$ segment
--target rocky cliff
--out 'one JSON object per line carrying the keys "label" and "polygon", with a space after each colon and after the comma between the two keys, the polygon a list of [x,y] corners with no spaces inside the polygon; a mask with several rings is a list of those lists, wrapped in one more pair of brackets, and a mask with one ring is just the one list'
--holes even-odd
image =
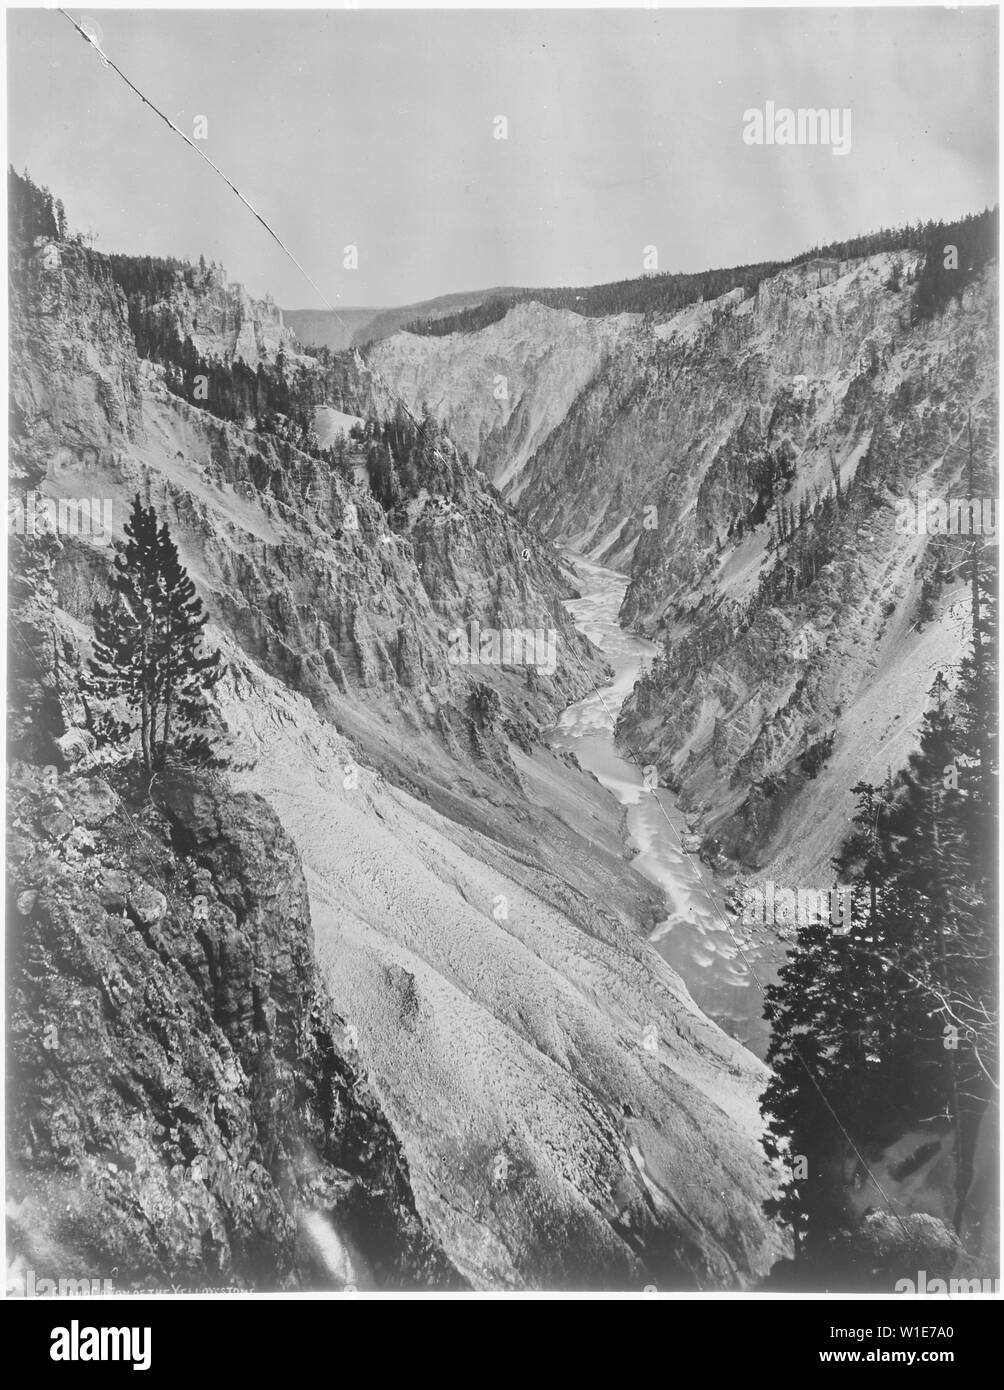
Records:
{"label": "rocky cliff", "polygon": [[[229,663],[218,697],[239,791],[265,795],[303,858],[319,973],[346,1028],[353,1059],[404,1152],[420,1230],[473,1287],[734,1287],[758,1280],[783,1247],[760,1210],[773,1182],[760,1150],[756,1099],[764,1068],[697,1011],[680,981],[643,940],[660,911],[659,895],[626,864],[615,805],[596,783],[541,742],[561,706],[602,680],[605,668],[563,613],[571,585],[550,547],[512,514],[483,476],[446,443],[449,494],[419,487],[392,513],[330,462],[271,434],[241,428],[168,391],[162,367],[137,360],[120,291],[99,257],[67,242],[54,260],[37,246],[20,249],[12,305],[15,482],[50,496],[101,497],[113,503],[115,535],[136,491],[165,518],[213,619],[210,633]],[[67,667],[88,648],[91,604],[106,593],[109,547],[79,532],[24,543],[15,577],[43,607],[24,635],[34,659],[73,704]],[[448,632],[474,618],[492,628],[553,626],[560,655],[553,672],[533,667],[459,666],[448,659]],[[147,810],[151,835],[187,856],[203,803],[187,799],[177,821],[159,798]],[[232,892],[214,880],[222,942],[243,934]],[[216,938],[181,947],[210,978]],[[396,1258],[403,1279],[425,1258],[401,1235]],[[261,951],[273,951],[285,906],[270,908]],[[128,968],[158,970],[157,935],[138,958]],[[45,830],[27,807],[25,859]],[[81,889],[65,924],[98,912]],[[184,938],[191,911],[153,883],[168,900]],[[242,800],[224,819],[265,816]],[[210,877],[231,850],[207,847]],[[225,1257],[248,1279],[240,1247]]]}
{"label": "rocky cliff", "polygon": [[[394,708],[406,707],[411,721],[477,740],[479,733],[464,710],[472,687],[486,681],[497,686],[514,718],[539,732],[602,668],[575,630],[560,601],[572,591],[548,547],[514,518],[479,472],[462,464],[449,443],[450,496],[422,488],[392,517],[347,473],[277,436],[237,426],[167,391],[160,367],[137,359],[120,294],[99,257],[69,243],[53,258],[45,245],[28,250],[12,328],[13,394],[17,418],[12,457],[17,476],[51,496],[100,497],[115,503],[120,517],[135,491],[162,511],[192,572],[212,581],[211,605],[250,652],[322,705],[350,691]],[[451,664],[449,632],[473,619],[486,628],[554,628],[565,654],[553,672],[535,670],[528,690],[525,672]],[[95,596],[75,558],[69,567],[82,614]],[[188,297],[171,313],[206,314],[204,303]]]}
{"label": "rocky cliff", "polygon": [[162,781],[151,803],[131,805],[105,777],[16,761],[10,767],[8,825],[9,1258],[11,1275],[109,1280],[114,1289],[422,1287],[460,1282],[416,1215],[406,1160],[379,1104],[360,1073],[343,1020],[336,1015],[316,969],[306,886],[295,846],[261,797],[232,793],[218,777]]}
{"label": "rocky cliff", "polygon": [[[915,522],[917,497],[993,496],[996,476],[995,365],[996,301],[990,272],[932,322],[911,323],[909,283],[893,289],[892,257],[882,255],[853,266],[812,266],[765,283],[754,300],[728,308],[670,370],[676,377],[673,428],[685,421],[685,435],[675,437],[669,470],[651,493],[656,525],[640,527],[623,617],[665,642],[665,656],[624,709],[620,733],[658,767],[717,854],[796,884],[826,883],[852,807],[851,786],[903,765],[919,728],[936,670],[958,660],[966,621],[963,577],[957,566],[970,539],[925,533]],[[972,475],[966,431],[973,425]]]}
{"label": "rocky cliff", "polygon": [[400,332],[372,346],[367,357],[391,393],[402,396],[415,410],[425,402],[444,423],[453,437],[510,498],[519,498],[526,483],[521,470],[563,420],[578,396],[592,383],[616,340],[637,320],[637,315],[591,318],[529,302],[515,305],[499,323],[482,332],[431,337]]}
{"label": "rocky cliff", "polygon": [[264,361],[274,360],[280,351],[295,352],[296,340],[292,329],[286,326],[282,310],[269,298],[262,300],[252,298],[240,283],[228,281],[223,269],[214,267],[196,272],[191,285],[180,275],[165,298],[152,306],[152,314],[173,326],[180,339],[189,336],[200,356],[207,360],[214,357],[226,363],[238,358],[253,367]]}

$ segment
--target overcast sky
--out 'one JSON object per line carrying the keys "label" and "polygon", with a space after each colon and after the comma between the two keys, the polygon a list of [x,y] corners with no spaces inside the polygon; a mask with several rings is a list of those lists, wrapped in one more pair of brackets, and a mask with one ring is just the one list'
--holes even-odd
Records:
{"label": "overcast sky", "polygon": [[[936,8],[903,10],[398,11],[92,11],[107,55],[188,134],[206,117],[205,151],[243,191],[335,305],[393,305],[485,286],[595,283],[640,274],[644,247],[656,246],[659,270],[692,270],[772,258],[871,228],[979,209],[997,200],[996,10]],[[321,307],[320,299],[221,180],[129,91],[57,11],[8,11],[9,159],[63,198],[72,225],[95,230],[97,249],[217,259],[255,295],[270,291],[284,307]],[[825,147],[751,146],[743,143],[743,111],[775,106],[851,108],[852,145],[845,158]],[[358,245],[359,269],[343,269],[343,246]],[[492,138],[500,114],[508,121],[508,139]]]}

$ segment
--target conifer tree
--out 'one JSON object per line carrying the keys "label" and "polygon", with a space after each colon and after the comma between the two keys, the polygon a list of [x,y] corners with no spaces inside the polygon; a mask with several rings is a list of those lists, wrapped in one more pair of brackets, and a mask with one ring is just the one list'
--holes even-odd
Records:
{"label": "conifer tree", "polygon": [[127,712],[125,719],[106,713],[99,733],[105,741],[122,742],[138,730],[143,768],[150,775],[162,769],[169,758],[219,765],[207,736],[211,691],[224,673],[220,651],[202,654],[202,633],[208,616],[182,563],[165,522],[158,527],[154,507],[143,507],[137,494],[114,563],[111,602],[94,606],[95,637],[90,686],[93,693],[107,700],[122,699]]}
{"label": "conifer tree", "polygon": [[957,1226],[961,1219],[981,1117],[996,1090],[997,966],[994,852],[997,831],[996,590],[990,576],[982,572],[973,553],[973,640],[953,692],[939,672],[917,750],[902,773],[883,788],[859,783],[855,829],[835,861],[839,883],[855,887],[849,922],[804,924],[777,984],[768,988],[765,1013],[773,1028],[768,1060],[774,1074],[761,1100],[767,1123],[766,1152],[787,1162],[786,1181],[767,1209],[794,1227],[801,1255],[818,1259],[843,1216],[842,1186],[847,1159],[884,1146],[913,1126],[934,1126],[953,1136]]}

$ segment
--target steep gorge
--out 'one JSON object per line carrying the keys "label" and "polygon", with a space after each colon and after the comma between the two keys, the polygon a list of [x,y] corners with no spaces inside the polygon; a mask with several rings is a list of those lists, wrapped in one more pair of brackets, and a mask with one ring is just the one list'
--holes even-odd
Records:
{"label": "steep gorge", "polygon": [[[423,339],[401,334],[378,345],[388,379],[411,400],[422,394],[445,419],[467,422],[485,413],[485,369],[467,376],[460,363],[487,363],[516,383],[502,434],[511,459],[516,418],[542,421],[514,483],[499,472],[498,482],[542,534],[631,575],[621,621],[665,647],[664,655],[626,703],[618,729],[623,745],[676,793],[712,862],[794,883],[825,883],[845,828],[855,781],[902,764],[922,716],[933,671],[958,653],[965,619],[962,579],[949,573],[948,551],[961,541],[896,531],[903,504],[919,494],[969,496],[966,422],[974,421],[976,495],[994,495],[995,460],[995,267],[971,273],[965,288],[932,318],[918,320],[913,308],[920,254],[884,252],[855,259],[807,259],[762,280],[751,295],[739,289],[666,315],[580,319],[576,330],[562,334],[560,320],[577,316],[525,303],[479,332]],[[537,378],[523,380],[521,326],[537,324],[530,360],[546,344]],[[487,472],[498,468],[493,436],[482,426],[468,436]],[[792,531],[835,485],[840,489],[839,512]],[[583,362],[580,343],[586,326],[602,349]]]}
{"label": "steep gorge", "polygon": [[[277,436],[220,419],[167,387],[163,367],[137,357],[121,292],[102,259],[75,242],[41,241],[14,249],[12,489],[55,497],[102,497],[112,502],[117,536],[134,492],[158,507],[207,606],[229,669],[218,699],[237,792],[264,795],[296,848],[283,873],[305,873],[318,976],[346,1030],[341,1047],[401,1149],[396,1268],[385,1283],[421,1267],[478,1287],[734,1287],[758,1281],[784,1247],[760,1210],[773,1182],[759,1147],[761,1066],[696,1009],[679,980],[643,940],[660,913],[659,895],[625,863],[616,811],[597,784],[542,743],[561,708],[602,679],[605,668],[563,611],[573,584],[550,548],[514,517],[488,482],[444,441],[452,490],[445,498],[421,487],[391,514],[348,474]],[[62,681],[65,722],[76,723],[72,655],[87,656],[91,604],[106,593],[110,549],[85,535],[26,537],[14,563],[26,591],[19,632],[51,682]],[[562,654],[555,670],[457,666],[449,661],[447,633],[473,618],[493,627],[554,627]],[[190,806],[170,847],[151,845],[181,897],[166,894],[172,930],[184,935],[191,911],[183,857]],[[134,1096],[109,1124],[122,1149],[143,1108]],[[64,761],[55,748],[29,740],[28,765]],[[116,932],[99,897],[85,912],[99,933]],[[88,1161],[72,1148],[58,1162],[81,1183]],[[248,1276],[225,1220],[235,1278]],[[34,1050],[46,1086],[58,1063]],[[290,1270],[287,1236],[269,1267]],[[47,905],[38,898],[28,922],[46,922]],[[88,753],[78,774],[105,776]],[[312,989],[304,962],[295,987]],[[101,1219],[121,1222],[114,1201]],[[378,1182],[369,1159],[361,1182]],[[43,832],[26,818],[28,841]]]}

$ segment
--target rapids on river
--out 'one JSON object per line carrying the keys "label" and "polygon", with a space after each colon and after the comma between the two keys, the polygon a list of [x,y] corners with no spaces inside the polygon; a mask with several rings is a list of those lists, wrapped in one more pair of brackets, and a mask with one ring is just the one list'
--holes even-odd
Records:
{"label": "rapids on river", "polygon": [[656,645],[619,627],[618,614],[628,582],[627,577],[576,555],[566,554],[581,585],[582,596],[565,604],[577,627],[599,648],[615,672],[613,682],[565,708],[549,741],[553,747],[570,752],[625,808],[625,834],[635,868],[664,891],[668,913],[651,934],[652,944],[681,977],[698,1006],[732,1036],[763,1057],[769,1033],[762,1017],[762,995],[743,958],[751,962],[759,978],[756,946],[748,941],[748,930],[725,914],[714,898],[710,870],[681,847],[687,824],[668,789],[646,786],[642,759],[614,741],[614,728],[622,705],[659,650]]}

